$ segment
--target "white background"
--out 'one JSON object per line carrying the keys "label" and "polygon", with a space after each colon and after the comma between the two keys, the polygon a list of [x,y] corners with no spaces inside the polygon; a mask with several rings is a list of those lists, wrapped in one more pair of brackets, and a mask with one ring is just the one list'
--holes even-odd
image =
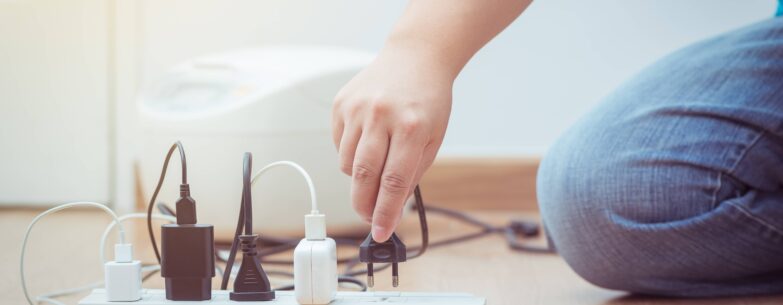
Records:
{"label": "white background", "polygon": [[[48,203],[79,199],[129,201],[132,196],[136,92],[157,79],[172,65],[195,56],[246,47],[276,44],[327,44],[377,51],[405,6],[405,1],[323,0],[269,1],[243,0],[0,0],[0,203]],[[456,82],[451,125],[441,155],[458,156],[540,156],[562,131],[626,78],[662,55],[687,44],[745,24],[772,17],[776,0],[719,1],[715,0],[592,0],[540,0],[472,60]]]}
{"label": "white background", "polygon": [[[450,129],[440,155],[478,156],[541,155],[563,130],[626,78],[663,55],[687,44],[774,15],[776,0],[731,1],[697,0],[630,1],[626,0],[541,0],[533,3],[522,16],[478,54],[465,69],[455,85],[454,105]],[[387,34],[405,6],[405,1],[366,1],[352,0],[330,1],[201,1],[179,0],[175,1],[145,1],[142,10],[142,81],[154,80],[167,66],[196,55],[239,47],[280,43],[341,45],[376,51],[380,49]]]}

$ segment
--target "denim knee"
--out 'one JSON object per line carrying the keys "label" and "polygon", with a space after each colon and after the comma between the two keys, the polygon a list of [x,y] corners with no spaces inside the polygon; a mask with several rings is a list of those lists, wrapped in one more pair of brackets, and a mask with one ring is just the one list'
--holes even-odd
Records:
{"label": "denim knee", "polygon": [[[558,252],[575,272],[589,282],[603,288],[640,293],[676,295],[680,292],[666,290],[659,282],[680,277],[675,268],[662,268],[656,271],[656,265],[668,264],[668,258],[642,259],[650,255],[642,248],[637,246],[638,236],[632,228],[622,223],[626,217],[633,222],[665,222],[697,215],[703,211],[691,211],[686,214],[680,211],[653,208],[661,198],[655,198],[655,193],[665,193],[671,183],[653,167],[637,169],[629,173],[625,163],[587,152],[598,150],[586,144],[582,147],[564,146],[570,144],[567,140],[553,148],[542,162],[538,175],[537,194],[544,223],[550,238]],[[655,234],[645,236],[655,242]],[[646,183],[644,188],[639,187],[638,183]],[[657,189],[662,192],[649,191]]]}
{"label": "denim knee", "polygon": [[558,252],[575,272],[592,284],[609,289],[639,293],[678,296],[692,296],[693,291],[683,290],[681,283],[700,281],[706,269],[689,260],[698,259],[693,255],[688,259],[677,247],[691,247],[686,236],[697,236],[705,229],[692,226],[713,211],[716,192],[711,188],[713,173],[695,166],[648,164],[644,161],[624,159],[625,152],[610,152],[605,149],[606,144],[589,143],[584,139],[592,139],[580,133],[578,137],[565,137],[552,147],[539,168],[537,186],[538,201],[547,233]]}
{"label": "denim knee", "polygon": [[606,207],[601,204],[613,195],[600,191],[602,187],[596,183],[609,183],[605,181],[599,181],[591,174],[591,170],[575,172],[565,164],[570,161],[563,158],[575,159],[579,156],[563,156],[550,153],[543,161],[538,173],[537,194],[542,215],[548,236],[558,252],[575,272],[589,282],[603,288],[628,291],[638,291],[634,284],[640,275],[629,273],[626,266],[612,262],[614,256],[606,253],[615,253],[619,255],[627,255],[630,249],[622,249],[620,244],[612,242],[623,236],[613,236],[607,229],[612,227],[604,211]]}
{"label": "denim knee", "polygon": [[783,291],[783,247],[781,174],[779,158],[782,148],[780,120],[782,109],[776,95],[781,87],[780,78],[773,77],[783,66],[767,60],[781,54],[780,43],[770,43],[768,38],[781,33],[783,19],[776,18],[699,43],[668,56],[630,80],[572,127],[550,149],[538,170],[537,195],[547,233],[561,256],[583,278],[600,287],[642,293],[679,296],[721,296]]}

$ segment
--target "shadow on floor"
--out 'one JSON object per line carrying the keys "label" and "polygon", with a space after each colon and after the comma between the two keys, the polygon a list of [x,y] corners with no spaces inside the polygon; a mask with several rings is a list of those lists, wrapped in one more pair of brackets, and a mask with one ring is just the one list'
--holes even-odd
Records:
{"label": "shadow on floor", "polygon": [[689,299],[653,296],[633,295],[625,295],[613,299],[603,304],[606,305],[676,305],[708,305],[738,305],[755,304],[762,305],[783,304],[783,295],[769,296],[740,297],[724,298],[707,298]]}

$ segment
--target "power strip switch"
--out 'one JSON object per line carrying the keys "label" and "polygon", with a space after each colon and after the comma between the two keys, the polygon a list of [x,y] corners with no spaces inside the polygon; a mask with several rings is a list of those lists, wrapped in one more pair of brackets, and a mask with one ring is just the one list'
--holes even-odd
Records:
{"label": "power strip switch", "polygon": [[312,213],[305,216],[306,237],[299,242],[294,252],[294,293],[298,304],[328,304],[336,298],[338,282],[336,244],[333,239],[326,237],[324,215]]}

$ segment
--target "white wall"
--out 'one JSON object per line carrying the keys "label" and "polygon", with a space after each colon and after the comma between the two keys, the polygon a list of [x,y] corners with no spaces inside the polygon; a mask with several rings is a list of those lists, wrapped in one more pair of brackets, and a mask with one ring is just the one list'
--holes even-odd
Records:
{"label": "white wall", "polygon": [[[562,131],[622,81],[655,59],[689,43],[760,19],[772,17],[775,7],[775,0],[720,1],[710,0],[679,1],[675,0],[642,1],[616,0],[541,0],[532,4],[528,11],[478,54],[466,68],[456,83],[452,121],[441,155],[501,155],[542,154]],[[184,0],[164,1],[147,1],[142,4],[142,82],[154,81],[170,65],[193,56],[247,46],[281,43],[342,45],[376,51],[381,47],[385,36],[405,6],[405,1],[366,1],[354,0],[328,1],[221,1],[217,0],[197,1]]]}
{"label": "white wall", "polygon": [[110,95],[109,2],[104,0],[38,0],[34,1],[0,1],[0,204],[43,204],[48,205],[71,200],[88,200],[106,202],[110,199],[112,187],[112,107]]}
{"label": "white wall", "polygon": [[[377,51],[405,5],[405,1],[319,0],[111,0],[0,0],[0,170],[0,203],[47,202],[82,199],[125,201],[120,206],[130,207],[133,192],[132,167],[134,155],[135,94],[145,84],[157,80],[168,67],[194,56],[244,47],[282,43],[338,45]],[[538,0],[528,11],[475,57],[457,81],[452,122],[441,155],[501,155],[542,154],[558,135],[620,82],[660,56],[689,43],[773,15],[775,0],[694,0],[688,1],[666,0]],[[45,193],[33,188],[45,184]],[[56,152],[46,150],[56,146]]]}
{"label": "white wall", "polygon": [[472,155],[540,154],[573,122],[625,79],[663,55],[690,43],[774,15],[776,0],[732,1],[698,0],[685,1],[669,0],[648,1],[608,0],[581,1],[577,0],[542,0],[533,3],[529,10],[475,57],[466,68],[456,85],[452,125],[443,148],[443,154]]}

